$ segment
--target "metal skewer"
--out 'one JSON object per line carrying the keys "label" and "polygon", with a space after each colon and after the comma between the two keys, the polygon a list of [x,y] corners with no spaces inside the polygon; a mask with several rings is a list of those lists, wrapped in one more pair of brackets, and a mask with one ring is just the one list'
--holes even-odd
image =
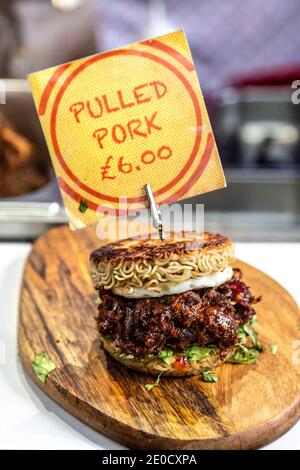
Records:
{"label": "metal skewer", "polygon": [[165,235],[163,230],[162,219],[162,214],[160,210],[157,206],[155,202],[151,187],[149,184],[146,184],[145,187],[146,196],[148,201],[149,206],[152,219],[153,226],[159,231],[159,235],[162,242],[163,241],[165,240]]}

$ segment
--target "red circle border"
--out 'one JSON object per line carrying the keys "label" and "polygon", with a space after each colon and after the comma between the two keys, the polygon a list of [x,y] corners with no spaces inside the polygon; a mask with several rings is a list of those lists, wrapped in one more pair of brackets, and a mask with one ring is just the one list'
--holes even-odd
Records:
{"label": "red circle border", "polygon": [[[52,142],[55,153],[61,165],[66,173],[74,183],[88,193],[98,198],[111,202],[118,202],[118,198],[105,195],[90,188],[79,180],[71,171],[64,160],[59,148],[56,133],[56,120],[58,108],[63,95],[73,79],[83,70],[88,66],[97,61],[116,55],[135,55],[145,57],[160,63],[173,72],[181,81],[189,93],[193,103],[196,115],[197,127],[201,127],[202,119],[200,107],[194,89],[186,78],[176,67],[165,60],[148,52],[126,49],[107,52],[98,56],[93,56],[82,64],[72,72],[61,86],[57,94],[52,108],[50,126]],[[156,197],[172,188],[186,173],[195,160],[201,141],[201,136],[197,133],[193,149],[188,160],[177,176],[170,182],[162,188],[154,192],[154,196]],[[145,200],[145,195],[138,197],[128,198],[128,203],[133,203]]]}

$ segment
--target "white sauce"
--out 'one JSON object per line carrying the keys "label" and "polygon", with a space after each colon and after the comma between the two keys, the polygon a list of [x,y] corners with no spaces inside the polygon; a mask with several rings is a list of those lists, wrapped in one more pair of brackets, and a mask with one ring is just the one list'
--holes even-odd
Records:
{"label": "white sauce", "polygon": [[185,292],[192,290],[203,288],[216,287],[231,279],[233,274],[233,271],[231,267],[227,267],[225,270],[216,272],[203,276],[199,278],[191,279],[184,281],[180,283],[168,283],[162,284],[162,288],[161,292],[157,292],[143,288],[133,288],[133,292],[129,293],[125,293],[119,288],[114,288],[112,289],[115,294],[120,295],[127,298],[140,298],[161,297],[165,295],[177,294]]}

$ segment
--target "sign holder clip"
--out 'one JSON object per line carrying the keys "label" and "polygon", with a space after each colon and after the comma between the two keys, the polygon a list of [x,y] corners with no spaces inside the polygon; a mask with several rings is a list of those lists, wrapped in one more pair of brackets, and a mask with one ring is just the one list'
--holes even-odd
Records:
{"label": "sign holder clip", "polygon": [[149,206],[152,219],[152,223],[155,228],[158,229],[161,241],[165,241],[165,234],[163,229],[162,220],[162,214],[155,202],[155,201],[150,184],[146,184],[144,188],[145,188],[146,195]]}

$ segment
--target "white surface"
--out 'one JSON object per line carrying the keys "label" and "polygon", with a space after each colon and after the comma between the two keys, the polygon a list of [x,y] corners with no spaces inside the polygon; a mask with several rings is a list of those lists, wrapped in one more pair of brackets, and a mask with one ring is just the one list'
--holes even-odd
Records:
{"label": "white surface", "polygon": [[[19,296],[23,266],[30,249],[30,244],[2,243],[0,247],[0,398],[0,449],[118,449],[122,447],[90,429],[65,412],[48,398],[25,377],[17,356],[16,334]],[[237,244],[237,256],[247,262],[266,272],[288,289],[298,303],[300,303],[299,276],[298,269],[300,262],[300,244],[274,244]],[[265,448],[270,449],[300,449],[300,421],[289,432]]]}

